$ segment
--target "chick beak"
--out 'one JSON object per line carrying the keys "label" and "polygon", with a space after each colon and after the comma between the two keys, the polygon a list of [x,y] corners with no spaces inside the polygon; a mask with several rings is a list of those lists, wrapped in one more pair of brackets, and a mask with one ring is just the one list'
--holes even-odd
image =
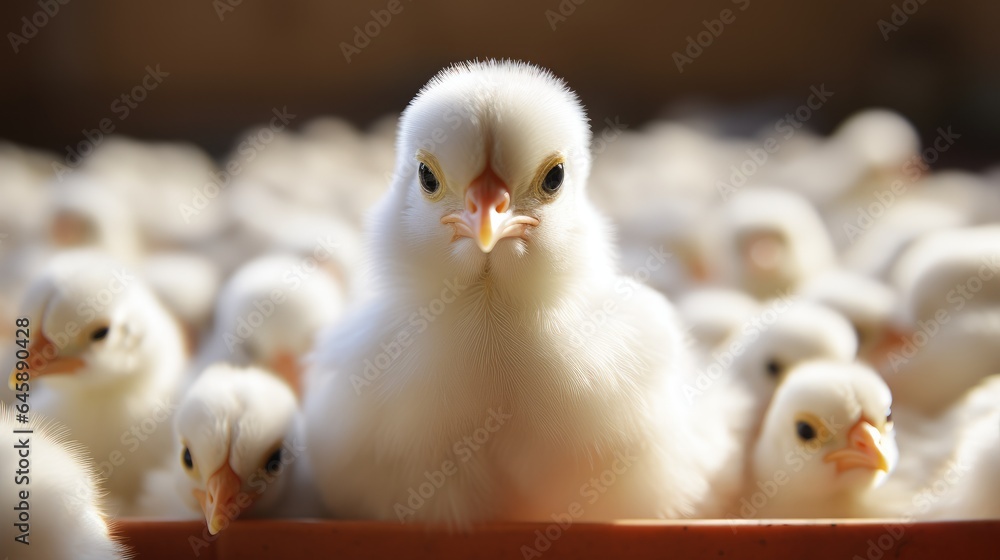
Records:
{"label": "chick beak", "polygon": [[844,448],[833,451],[824,456],[824,463],[835,462],[838,474],[854,468],[864,468],[888,472],[889,468],[888,463],[881,445],[882,435],[879,430],[866,420],[862,418],[848,431],[848,444]]}
{"label": "chick beak", "polygon": [[[31,377],[56,374],[72,374],[86,365],[82,359],[75,357],[58,357],[58,348],[37,329],[35,337],[28,348],[29,355],[27,371]],[[19,369],[16,363],[9,376],[9,389],[14,390],[17,383],[17,374],[25,372],[24,368]]]}
{"label": "chick beak", "polygon": [[271,360],[270,368],[282,378],[293,390],[297,395],[301,395],[301,366],[296,355],[288,351],[279,351],[275,357]]}
{"label": "chick beak", "polygon": [[511,217],[510,191],[506,184],[498,177],[491,167],[487,166],[483,173],[473,181],[466,190],[464,218],[481,250],[485,253],[489,253],[502,236],[503,230],[507,220]]}
{"label": "chick beak", "polygon": [[205,493],[195,489],[194,494],[202,507],[210,534],[215,535],[225,528],[228,524],[238,516],[240,509],[235,500],[242,488],[242,481],[227,462],[207,480]]}

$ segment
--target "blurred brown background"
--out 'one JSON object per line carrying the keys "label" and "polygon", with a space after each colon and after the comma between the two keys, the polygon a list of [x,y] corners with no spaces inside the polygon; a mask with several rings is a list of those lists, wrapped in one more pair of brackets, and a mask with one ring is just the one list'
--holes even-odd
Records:
{"label": "blurred brown background", "polygon": [[[1000,151],[1000,31],[1000,3],[974,0],[816,2],[743,0],[609,2],[600,0],[462,1],[399,0],[402,9],[348,64],[339,44],[354,42],[355,26],[364,27],[389,0],[351,2],[234,0],[137,1],[133,0],[71,0],[52,17],[35,17],[46,23],[14,53],[10,33],[23,34],[24,20],[43,10],[38,1],[5,0],[0,7],[0,26],[7,40],[0,50],[3,116],[0,137],[63,152],[107,116],[113,119],[117,131],[141,138],[193,140],[216,154],[224,153],[244,127],[267,120],[273,107],[287,106],[299,125],[315,114],[339,114],[364,127],[386,112],[398,112],[432,73],[451,62],[478,57],[522,58],[551,68],[579,92],[595,121],[616,116],[633,128],[665,112],[665,107],[692,107],[693,99],[737,111],[736,128],[753,130],[805,101],[810,85],[824,84],[836,95],[808,124],[824,132],[856,109],[876,105],[897,109],[913,120],[927,139],[946,124],[964,137],[941,163],[978,168],[992,162]],[[727,8],[736,19],[680,74],[671,56]],[[147,65],[157,66],[170,75],[122,121],[111,109],[113,101],[141,83]],[[894,5],[913,14],[885,39],[877,21],[891,21]],[[570,13],[553,30],[545,11]]]}

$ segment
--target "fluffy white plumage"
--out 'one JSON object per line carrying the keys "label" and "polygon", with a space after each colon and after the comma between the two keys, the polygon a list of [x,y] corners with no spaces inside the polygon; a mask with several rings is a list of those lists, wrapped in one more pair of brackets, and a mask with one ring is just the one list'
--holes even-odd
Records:
{"label": "fluffy white plumage", "polygon": [[32,408],[68,426],[73,438],[88,448],[105,480],[114,503],[126,510],[139,491],[144,471],[158,464],[168,451],[170,429],[163,425],[172,410],[174,394],[186,359],[181,332],[172,318],[145,285],[120,264],[99,253],[84,250],[57,254],[31,285],[23,301],[21,316],[30,319]]}
{"label": "fluffy white plumage", "polygon": [[1000,371],[1000,355],[996,342],[1000,334],[1000,226],[984,226],[940,232],[923,238],[902,257],[892,274],[900,296],[898,312],[894,322],[898,335],[883,347],[876,363],[881,374],[886,378],[898,402],[928,412],[938,412],[954,403],[984,377]]}
{"label": "fluffy white plumage", "polygon": [[[89,454],[83,446],[69,439],[68,430],[33,413],[28,424],[16,423],[14,409],[0,403],[0,464],[7,475],[0,477],[0,505],[10,518],[0,525],[4,553],[23,560],[120,560],[129,556],[125,547],[116,540],[113,529],[109,524],[100,481]],[[18,510],[21,492],[27,491],[29,533],[26,537],[29,544],[20,544],[14,539],[22,533],[16,526]],[[18,465],[23,440],[28,440],[30,467],[22,470]],[[15,473],[18,469],[26,472],[24,483],[17,483]],[[13,430],[32,430],[31,434],[16,434]]]}
{"label": "fluffy white plumage", "polygon": [[803,286],[797,295],[803,299],[821,304],[839,313],[849,320],[855,330],[858,340],[858,356],[863,359],[870,359],[870,355],[884,339],[896,308],[897,299],[895,291],[891,288],[874,279],[844,270],[837,269],[815,277]]}
{"label": "fluffy white plumage", "polygon": [[938,477],[948,483],[949,492],[933,510],[930,517],[938,519],[1000,519],[1000,435],[1000,375],[993,375],[975,388],[957,406],[953,413],[961,423],[953,456],[954,473],[936,473]]}
{"label": "fluffy white plumage", "polygon": [[303,447],[296,395],[270,373],[256,368],[240,368],[218,363],[204,371],[179,404],[175,424],[177,458],[171,468],[169,477],[157,474],[147,484],[144,508],[152,514],[158,511],[157,505],[170,503],[171,499],[162,497],[163,492],[174,492],[193,511],[202,513],[212,534],[218,533],[239,517],[311,516],[318,514],[316,493],[308,489],[311,484]]}
{"label": "fluffy white plumage", "polygon": [[[768,411],[753,453],[751,475],[744,490],[744,498],[755,510],[751,516],[758,518],[792,517],[815,518],[869,517],[871,491],[885,480],[899,459],[890,414],[892,399],[889,389],[874,371],[862,365],[815,361],[803,364],[791,372],[777,390]],[[761,506],[752,498],[755,492],[762,492],[766,498]]]}
{"label": "fluffy white plumage", "polygon": [[[458,65],[441,72],[414,99],[400,121],[395,179],[374,220],[374,258],[380,283],[376,297],[320,342],[306,397],[307,445],[325,502],[333,512],[350,517],[437,521],[458,524],[490,519],[543,520],[579,501],[586,503],[583,519],[678,516],[691,513],[708,490],[685,414],[683,401],[669,385],[684,365],[680,334],[671,306],[663,297],[616,274],[605,223],[586,197],[590,136],[582,107],[562,82],[536,67],[519,63],[491,62]],[[592,504],[581,496],[581,485],[610,469],[617,481]],[[425,473],[443,470],[447,479],[424,504],[415,503],[410,492],[426,481]],[[592,333],[580,327],[608,301],[616,306]],[[479,430],[489,438],[474,452],[463,444]],[[562,182],[545,180],[561,162]],[[542,189],[555,183],[556,193]]]}
{"label": "fluffy white plumage", "polygon": [[199,371],[210,364],[221,361],[244,366],[253,365],[275,373],[284,379],[297,391],[300,387],[301,368],[300,359],[312,348],[317,332],[337,321],[345,304],[345,288],[313,260],[289,254],[276,254],[258,258],[247,263],[234,273],[221,290],[216,304],[214,329],[196,361],[194,369]]}
{"label": "fluffy white plumage", "polygon": [[739,330],[753,315],[762,309],[758,301],[741,291],[722,288],[703,288],[687,292],[677,300],[677,310],[683,323],[689,330],[689,334],[703,352],[710,352]]}

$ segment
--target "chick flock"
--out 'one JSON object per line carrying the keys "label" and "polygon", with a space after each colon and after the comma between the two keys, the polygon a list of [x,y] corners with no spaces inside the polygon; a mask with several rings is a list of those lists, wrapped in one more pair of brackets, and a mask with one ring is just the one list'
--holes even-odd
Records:
{"label": "chick flock", "polygon": [[[1000,250],[1000,191],[996,176],[928,169],[916,131],[899,115],[881,109],[858,112],[825,138],[799,129],[741,185],[730,180],[762,142],[667,120],[616,133],[593,155],[586,111],[565,84],[546,71],[519,62],[457,64],[432,79],[403,112],[362,133],[339,119],[315,119],[295,131],[259,128],[221,164],[190,145],[107,138],[77,166],[53,165],[56,156],[10,145],[0,149],[0,332],[12,371],[2,417],[4,438],[14,438],[16,394],[27,390],[34,435],[31,491],[40,522],[32,527],[33,557],[118,557],[115,518],[203,519],[213,535],[238,517],[320,517],[437,522],[456,528],[487,520],[548,521],[563,511],[588,522],[635,518],[899,517],[929,519],[1000,518],[1000,379]],[[10,512],[18,490],[5,474],[0,502]],[[17,464],[13,441],[0,447],[5,473]],[[26,340],[31,358],[18,364],[16,340]],[[12,543],[14,527],[4,523],[0,537]]]}

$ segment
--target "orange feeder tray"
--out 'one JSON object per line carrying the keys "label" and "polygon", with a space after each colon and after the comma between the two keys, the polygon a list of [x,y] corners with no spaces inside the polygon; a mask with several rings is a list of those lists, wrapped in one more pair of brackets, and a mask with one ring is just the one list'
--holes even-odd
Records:
{"label": "orange feeder tray", "polygon": [[1000,558],[997,536],[1000,532],[1000,520],[921,523],[900,523],[896,520],[837,521],[783,521],[626,522],[610,524],[576,523],[563,528],[554,523],[496,523],[480,525],[462,533],[439,527],[377,522],[333,521],[282,521],[248,520],[236,522],[215,537],[209,537],[202,522],[129,521],[118,524],[118,532],[136,553],[135,560],[192,558],[216,560],[299,558],[376,559],[380,558],[475,559],[628,559],[679,558],[683,559],[766,558],[823,560],[940,559]]}

